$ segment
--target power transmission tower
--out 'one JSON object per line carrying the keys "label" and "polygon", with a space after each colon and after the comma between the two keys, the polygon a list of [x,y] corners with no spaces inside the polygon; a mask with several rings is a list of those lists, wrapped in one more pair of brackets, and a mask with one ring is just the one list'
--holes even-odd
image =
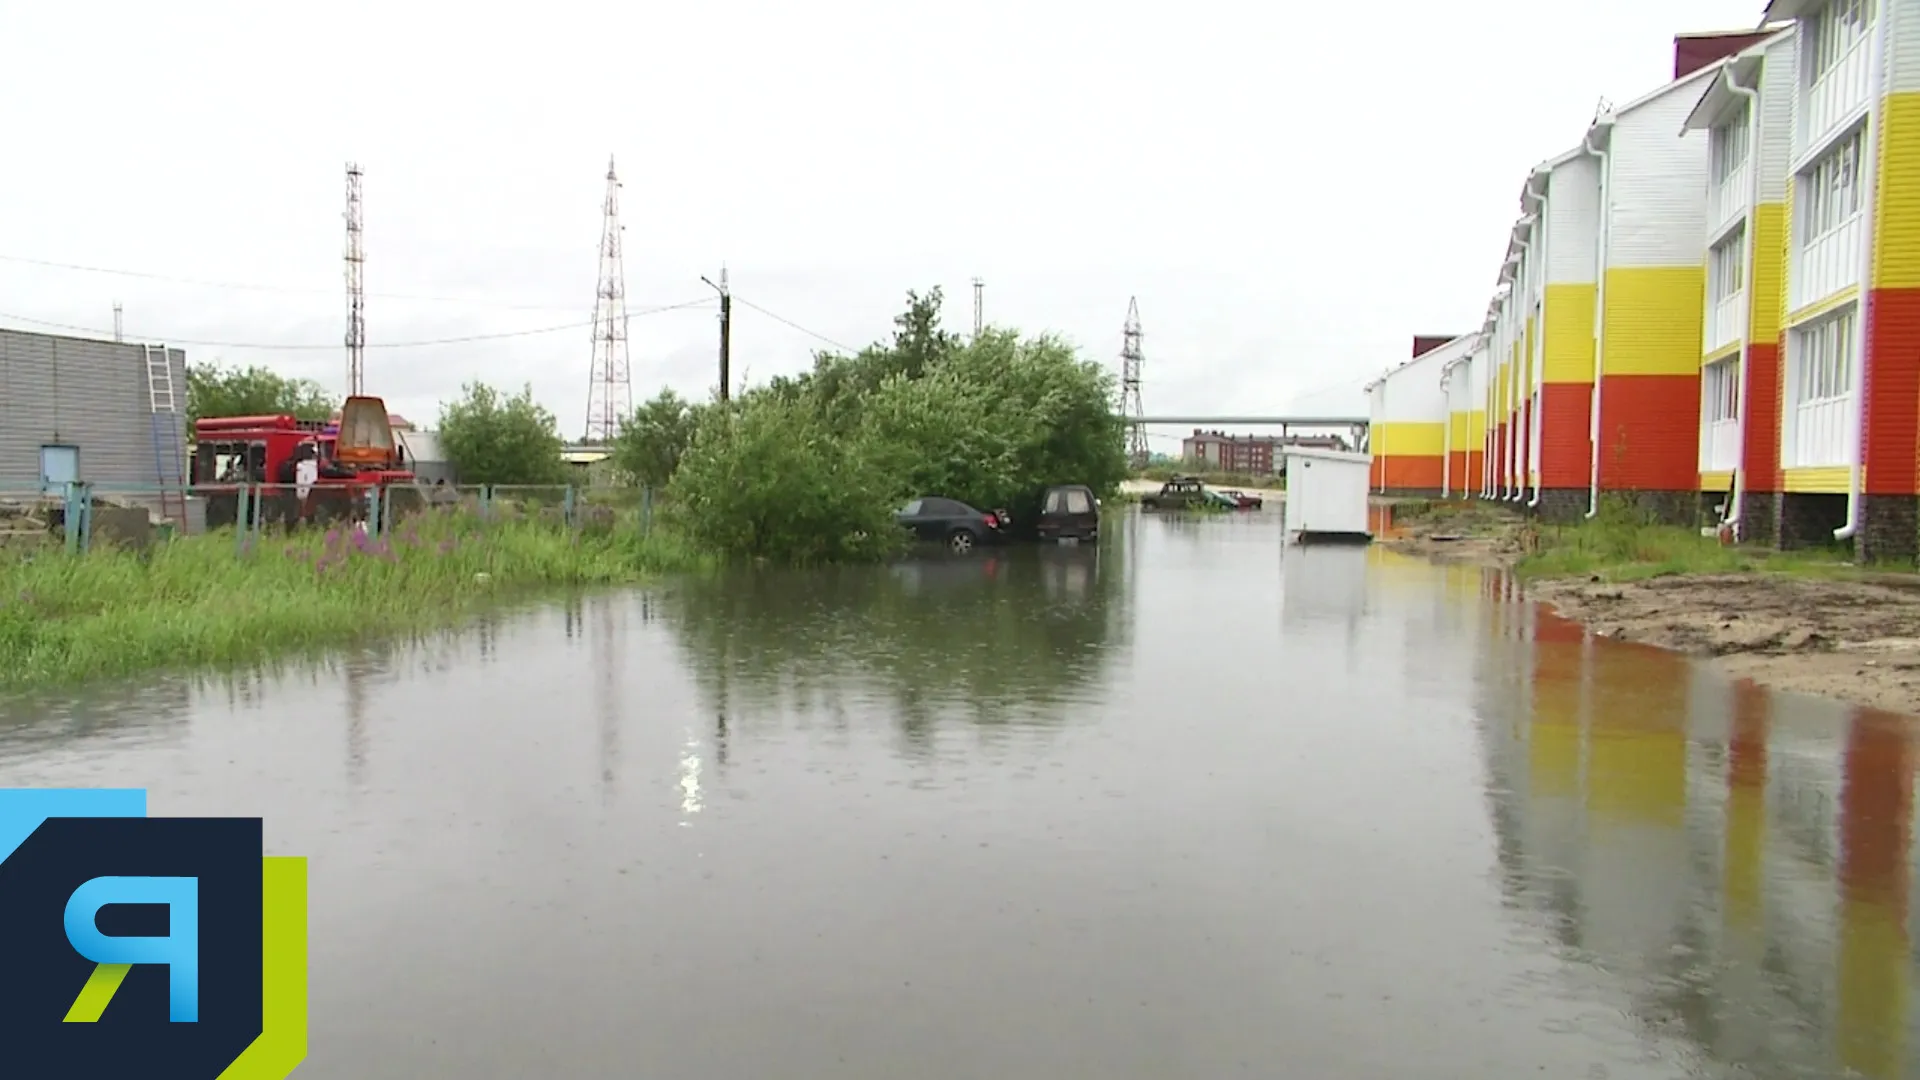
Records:
{"label": "power transmission tower", "polygon": [[977,276],[972,279],[973,293],[973,335],[976,339],[981,335],[983,328],[983,302],[984,280]]}
{"label": "power transmission tower", "polygon": [[599,274],[585,440],[590,443],[610,440],[617,434],[621,421],[632,409],[630,374],[627,348],[628,320],[625,302],[621,226],[618,215],[619,180],[610,156],[603,212],[603,233],[600,245]]}
{"label": "power transmission tower", "polygon": [[347,394],[352,397],[364,393],[365,304],[364,285],[364,260],[362,202],[362,171],[357,164],[349,162],[346,167],[346,236],[345,267],[348,303],[348,316],[345,343],[347,351]]}
{"label": "power transmission tower", "polygon": [[1149,458],[1142,399],[1142,333],[1136,299],[1131,297],[1123,333],[1121,391],[1121,415],[1127,419],[1126,452],[1135,468],[1145,467]]}

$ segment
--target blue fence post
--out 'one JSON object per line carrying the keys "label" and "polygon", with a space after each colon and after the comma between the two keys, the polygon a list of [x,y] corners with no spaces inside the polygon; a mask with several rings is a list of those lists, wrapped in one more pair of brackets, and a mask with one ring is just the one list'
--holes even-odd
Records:
{"label": "blue fence post", "polygon": [[576,488],[570,484],[565,489],[563,505],[563,519],[566,526],[569,530],[577,530],[579,524],[576,515]]}
{"label": "blue fence post", "polygon": [[381,536],[383,527],[383,511],[382,487],[369,487],[363,495],[366,504],[367,516],[367,532],[370,539]]}
{"label": "blue fence post", "polygon": [[492,513],[493,484],[482,485],[480,500],[481,517],[483,521],[491,519]]}
{"label": "blue fence post", "polygon": [[651,522],[653,510],[653,493],[650,485],[643,486],[641,504],[641,529],[642,535],[650,535]]}

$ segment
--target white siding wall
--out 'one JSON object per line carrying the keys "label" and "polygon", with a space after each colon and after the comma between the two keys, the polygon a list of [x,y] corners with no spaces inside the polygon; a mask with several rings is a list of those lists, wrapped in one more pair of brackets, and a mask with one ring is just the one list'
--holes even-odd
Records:
{"label": "white siding wall", "polygon": [[1796,144],[1793,129],[1795,100],[1798,90],[1799,34],[1790,33],[1766,47],[1759,83],[1761,118],[1760,144],[1756,151],[1758,165],[1761,169],[1759,197],[1763,203],[1777,203],[1784,200]]}
{"label": "white siding wall", "polygon": [[1699,267],[1707,208],[1708,140],[1702,132],[1675,137],[1719,69],[1716,65],[1678,82],[1618,116],[1612,135],[1613,176],[1610,192],[1612,231],[1608,256],[1609,267]]}
{"label": "white siding wall", "polygon": [[1439,423],[1447,420],[1447,399],[1440,386],[1441,372],[1446,363],[1466,353],[1472,342],[1470,335],[1428,352],[1389,373],[1384,384],[1386,400],[1380,418],[1387,422]]}
{"label": "white siding wall", "polygon": [[1888,92],[1910,92],[1920,90],[1920,3],[1915,0],[1879,0],[1880,9],[1890,18],[1886,47],[1884,85]]}
{"label": "white siding wall", "polygon": [[1548,250],[1547,281],[1553,284],[1567,283],[1580,284],[1593,282],[1597,247],[1598,203],[1598,164],[1592,156],[1583,155],[1553,169],[1549,183],[1546,214],[1552,238]]}

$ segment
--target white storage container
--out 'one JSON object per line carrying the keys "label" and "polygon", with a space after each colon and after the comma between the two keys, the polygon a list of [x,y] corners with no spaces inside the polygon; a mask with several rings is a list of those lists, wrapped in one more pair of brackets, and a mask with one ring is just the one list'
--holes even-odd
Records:
{"label": "white storage container", "polygon": [[1295,542],[1367,543],[1371,541],[1368,498],[1372,455],[1328,450],[1288,448],[1286,458],[1285,532]]}

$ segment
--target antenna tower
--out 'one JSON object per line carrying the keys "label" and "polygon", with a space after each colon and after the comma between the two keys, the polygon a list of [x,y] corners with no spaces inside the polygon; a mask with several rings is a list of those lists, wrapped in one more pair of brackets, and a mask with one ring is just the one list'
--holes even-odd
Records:
{"label": "antenna tower", "polygon": [[365,256],[363,243],[362,192],[362,171],[357,164],[349,162],[346,167],[346,233],[345,270],[348,304],[348,312],[345,342],[347,353],[347,395],[356,396],[364,393],[365,302],[363,277]]}
{"label": "antenna tower", "polygon": [[616,435],[622,420],[632,409],[627,343],[628,318],[625,306],[622,231],[618,215],[619,180],[610,156],[603,212],[603,233],[600,245],[599,275],[594,324],[594,337],[585,438],[588,443],[608,441]]}
{"label": "antenna tower", "polygon": [[983,304],[984,280],[977,276],[972,279],[973,295],[973,336],[978,339],[983,329]]}
{"label": "antenna tower", "polygon": [[1149,457],[1142,399],[1142,334],[1136,298],[1130,298],[1128,312],[1123,332],[1121,388],[1121,414],[1127,420],[1126,451],[1129,459],[1135,468],[1145,467]]}

